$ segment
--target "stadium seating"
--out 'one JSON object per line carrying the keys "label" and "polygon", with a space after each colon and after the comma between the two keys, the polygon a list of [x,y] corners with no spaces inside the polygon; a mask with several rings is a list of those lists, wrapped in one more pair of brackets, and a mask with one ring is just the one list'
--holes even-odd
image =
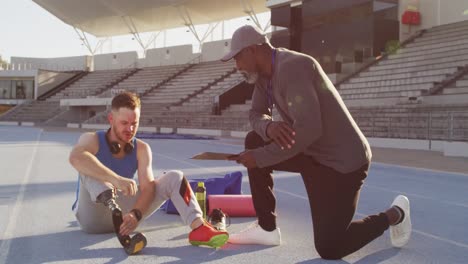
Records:
{"label": "stadium seating", "polygon": [[94,96],[100,93],[104,90],[108,89],[115,83],[119,82],[128,77],[132,74],[138,70],[136,69],[119,69],[117,70],[111,70],[97,71],[91,72],[82,78],[51,97],[46,99],[48,101],[60,101],[60,99],[64,99],[85,98],[88,96]]}
{"label": "stadium seating", "polygon": [[408,100],[408,98],[421,97],[427,94],[434,85],[441,82],[458,71],[459,67],[464,67],[468,62],[468,21],[436,27],[428,30],[420,37],[400,49],[394,54],[388,56],[387,58],[339,86],[341,96],[349,105],[358,106],[360,102],[364,105],[380,105],[383,100],[361,100],[366,99],[385,98],[391,104]]}
{"label": "stadium seating", "polygon": [[123,90],[130,91],[140,95],[144,94],[152,88],[160,84],[175,74],[183,70],[187,65],[175,65],[171,66],[161,66],[144,68],[134,74],[121,82],[118,83],[108,90],[99,95],[99,97],[112,97],[112,90],[117,92]]}
{"label": "stadium seating", "polygon": [[446,87],[442,90],[442,94],[468,94],[468,74],[465,74],[462,78],[458,80],[453,84],[447,87]]}
{"label": "stadium seating", "polygon": [[39,124],[53,117],[61,112],[60,107],[58,101],[30,101],[23,104],[19,107],[18,106],[12,109],[0,117],[0,120],[6,121],[10,121],[33,122]]}
{"label": "stadium seating", "polygon": [[[468,21],[441,26],[430,29],[412,42],[404,46],[395,54],[391,55],[339,86],[339,91],[361,129],[368,137],[399,138],[462,141],[468,141],[468,89],[467,74],[457,77],[466,70],[468,63]],[[448,85],[441,85],[442,89],[433,89],[447,81]],[[449,81],[455,78],[455,82]]]}
{"label": "stadium seating", "polygon": [[[352,74],[337,86],[338,90],[359,126],[367,136],[374,137],[468,141],[468,21],[435,27],[421,32],[405,43],[395,53],[384,56],[359,72]],[[234,62],[226,63],[216,61],[192,64],[100,71],[91,72],[45,101],[30,102],[16,107],[0,117],[0,120],[34,121],[48,125],[64,125],[68,122],[95,124],[106,124],[108,110],[104,106],[94,115],[78,115],[66,112],[67,109],[60,109],[58,102],[62,99],[85,98],[89,96],[109,98],[119,91],[132,91],[140,95],[143,107],[140,126],[183,128],[198,128],[243,131],[249,131],[248,114],[251,102],[247,100],[244,104],[233,104],[220,112],[216,107],[219,96],[242,83],[244,78],[236,71]],[[276,112],[275,120],[281,119]]]}
{"label": "stadium seating", "polygon": [[223,77],[229,73],[232,72],[233,68],[232,64],[224,64],[220,62],[210,62],[208,63],[201,63],[197,65],[168,82],[164,85],[148,94],[144,96],[143,101],[148,104],[156,104],[162,106],[166,106],[175,104],[199,90],[210,85],[215,81]]}
{"label": "stadium seating", "polygon": [[407,104],[409,105],[375,107],[366,107],[352,108],[351,113],[354,118],[365,135],[370,137],[387,138],[427,139],[433,140],[468,141],[468,104],[464,105],[423,106]]}
{"label": "stadium seating", "polygon": [[[226,87],[226,84],[232,84],[237,77],[230,77],[234,71],[234,67],[233,63],[209,62],[196,65],[154,90],[142,97],[142,101],[143,111],[141,119],[141,123],[150,125],[154,124],[173,123],[176,116],[189,117],[193,116],[196,111],[200,115],[210,115],[213,103],[213,99],[210,95],[233,86]],[[185,121],[180,123],[187,126]],[[211,103],[206,103],[208,99]],[[162,119],[168,119],[166,122]]]}

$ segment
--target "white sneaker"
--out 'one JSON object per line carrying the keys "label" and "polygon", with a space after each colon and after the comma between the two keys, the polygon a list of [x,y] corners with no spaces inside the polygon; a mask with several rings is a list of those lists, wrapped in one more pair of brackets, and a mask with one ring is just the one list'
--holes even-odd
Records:
{"label": "white sneaker", "polygon": [[392,206],[397,206],[403,210],[404,214],[404,218],[400,223],[396,225],[390,226],[390,234],[391,242],[394,247],[402,247],[407,244],[410,238],[412,230],[412,227],[410,215],[410,206],[409,201],[407,197],[403,195],[398,195],[395,199],[392,204]]}
{"label": "white sneaker", "polygon": [[270,232],[266,231],[259,226],[258,222],[254,222],[246,229],[236,234],[230,234],[229,237],[228,242],[234,244],[249,244],[272,245],[281,245],[281,235],[279,227]]}

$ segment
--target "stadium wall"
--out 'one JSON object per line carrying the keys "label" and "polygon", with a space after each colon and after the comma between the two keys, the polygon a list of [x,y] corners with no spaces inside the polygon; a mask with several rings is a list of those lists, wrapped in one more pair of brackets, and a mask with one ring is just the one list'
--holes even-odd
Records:
{"label": "stadium wall", "polygon": [[149,49],[146,54],[146,58],[138,60],[138,67],[148,67],[159,66],[176,65],[185,64],[191,61],[200,55],[192,53],[192,45],[181,45],[179,46],[175,46],[163,48]]}
{"label": "stadium wall", "polygon": [[219,61],[230,49],[231,40],[230,39],[226,40],[216,41],[204,43],[202,49],[202,61],[206,62],[209,61]]}
{"label": "stadium wall", "polygon": [[98,70],[108,70],[115,69],[132,68],[136,67],[136,63],[138,59],[138,55],[136,51],[129,52],[114,53],[95,55],[94,58],[94,67],[91,69]]}
{"label": "stadium wall", "polygon": [[46,58],[40,58],[18,57],[11,57],[11,64],[16,65],[16,69],[40,69],[56,71],[82,70],[86,70],[88,67],[87,63],[88,59],[88,56],[76,56],[72,57]]}
{"label": "stadium wall", "polygon": [[400,40],[404,40],[417,31],[423,29],[427,29],[436,26],[468,20],[468,0],[452,0],[448,1],[438,0],[399,0],[399,15],[400,21],[403,14],[406,10],[416,10],[420,13],[421,19],[420,25],[404,25],[400,23]]}

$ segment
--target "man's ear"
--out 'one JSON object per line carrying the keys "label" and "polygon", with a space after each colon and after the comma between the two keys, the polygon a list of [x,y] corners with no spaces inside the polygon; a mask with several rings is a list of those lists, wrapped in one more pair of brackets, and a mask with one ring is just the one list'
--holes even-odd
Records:
{"label": "man's ear", "polygon": [[247,48],[250,50],[250,56],[252,57],[256,57],[260,55],[261,53],[262,46],[260,45],[253,45]]}
{"label": "man's ear", "polygon": [[109,123],[110,124],[114,123],[113,122],[113,115],[112,111],[110,111],[107,116]]}
{"label": "man's ear", "polygon": [[250,52],[250,55],[255,55],[257,51],[257,45],[252,45],[248,47],[247,48],[248,52]]}

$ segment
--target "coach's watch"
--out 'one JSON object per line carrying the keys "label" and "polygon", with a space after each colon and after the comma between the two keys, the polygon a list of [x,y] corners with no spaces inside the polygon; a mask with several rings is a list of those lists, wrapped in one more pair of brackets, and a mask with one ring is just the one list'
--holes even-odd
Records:
{"label": "coach's watch", "polygon": [[142,214],[140,210],[135,208],[136,209],[133,209],[129,212],[133,213],[137,220],[140,221],[142,218]]}

